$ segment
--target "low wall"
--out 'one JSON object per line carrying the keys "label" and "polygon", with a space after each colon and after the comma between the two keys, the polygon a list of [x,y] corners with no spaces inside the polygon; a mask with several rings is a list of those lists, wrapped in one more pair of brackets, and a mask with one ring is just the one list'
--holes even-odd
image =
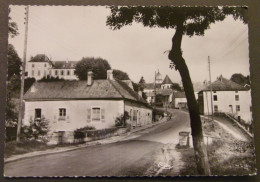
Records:
{"label": "low wall", "polygon": [[49,140],[48,144],[51,145],[59,144],[64,143],[73,143],[77,144],[78,143],[82,143],[90,141],[98,140],[111,137],[120,135],[126,133],[128,130],[128,128],[120,128],[114,127],[112,128],[96,130],[87,130],[78,132],[70,131],[65,131],[53,132],[53,133],[49,135]]}

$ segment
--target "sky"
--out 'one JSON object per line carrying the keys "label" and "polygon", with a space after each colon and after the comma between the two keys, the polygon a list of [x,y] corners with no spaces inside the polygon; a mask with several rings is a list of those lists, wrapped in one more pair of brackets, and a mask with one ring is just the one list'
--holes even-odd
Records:
{"label": "sky", "polygon": [[[167,73],[173,82],[181,83],[181,79],[178,72],[169,68],[170,62],[167,53],[171,47],[171,39],[175,32],[174,29],[153,28],[143,27],[143,25],[135,23],[131,26],[126,26],[118,30],[113,30],[106,25],[106,19],[110,12],[109,8],[102,6],[30,6],[29,11],[29,22],[27,56],[27,62],[31,56],[39,54],[45,54],[54,61],[79,61],[83,57],[100,57],[108,61],[113,69],[119,69],[128,73],[131,80],[138,82],[142,75],[147,83],[154,81],[154,72],[159,70],[164,78]],[[227,17],[224,21],[215,23],[210,25],[210,29],[206,30],[204,36],[194,36],[192,37],[184,36],[182,44],[183,56],[188,66],[190,73],[193,82],[202,82],[209,79],[208,58],[209,55],[211,66],[211,73],[213,82],[220,74],[229,79],[233,73],[241,73],[244,75],[249,75],[249,56],[248,27],[239,20],[235,21],[232,17]],[[9,43],[13,44],[18,53],[21,58],[23,57],[25,24],[25,6],[16,6],[10,5],[11,11],[10,16],[18,25],[19,35],[13,38],[9,38]]]}

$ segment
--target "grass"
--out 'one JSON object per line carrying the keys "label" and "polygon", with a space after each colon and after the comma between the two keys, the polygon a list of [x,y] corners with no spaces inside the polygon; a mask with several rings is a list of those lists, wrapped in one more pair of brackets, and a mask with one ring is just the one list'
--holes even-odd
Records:
{"label": "grass", "polygon": [[[212,175],[247,175],[256,173],[256,164],[254,152],[254,145],[250,142],[242,142],[234,139],[230,134],[225,131],[220,127],[214,123],[214,130],[210,131],[209,127],[204,128],[207,132],[211,134],[216,133],[220,135],[221,139],[214,139],[212,143],[207,148],[210,166]],[[180,170],[180,175],[198,175],[196,168],[196,163],[194,153],[194,148],[179,148],[177,149],[181,154],[181,159],[184,163],[184,167]]]}

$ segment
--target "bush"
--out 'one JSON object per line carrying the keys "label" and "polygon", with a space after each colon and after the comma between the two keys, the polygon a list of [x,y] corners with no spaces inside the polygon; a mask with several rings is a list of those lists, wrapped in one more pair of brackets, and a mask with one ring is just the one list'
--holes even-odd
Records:
{"label": "bush", "polygon": [[49,131],[49,121],[44,118],[39,119],[31,120],[30,121],[28,127],[27,125],[23,126],[22,130],[23,136],[25,139],[34,140],[38,140],[43,142],[47,142],[47,134]]}
{"label": "bush", "polygon": [[119,116],[115,119],[115,126],[118,127],[126,127],[126,120],[129,119],[129,113],[126,111],[125,110],[124,114],[123,114]]}
{"label": "bush", "polygon": [[86,126],[75,130],[74,133],[74,139],[84,139],[86,136],[87,131],[91,130],[95,130],[95,127],[90,126]]}

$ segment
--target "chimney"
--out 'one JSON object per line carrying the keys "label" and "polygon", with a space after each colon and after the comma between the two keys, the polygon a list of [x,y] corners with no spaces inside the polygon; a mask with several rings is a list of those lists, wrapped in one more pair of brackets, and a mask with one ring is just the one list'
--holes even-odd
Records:
{"label": "chimney", "polygon": [[114,80],[113,75],[113,70],[107,70],[107,79],[110,80]]}
{"label": "chimney", "polygon": [[88,73],[87,81],[87,85],[90,86],[92,85],[93,81],[93,73],[94,72],[90,71]]}

